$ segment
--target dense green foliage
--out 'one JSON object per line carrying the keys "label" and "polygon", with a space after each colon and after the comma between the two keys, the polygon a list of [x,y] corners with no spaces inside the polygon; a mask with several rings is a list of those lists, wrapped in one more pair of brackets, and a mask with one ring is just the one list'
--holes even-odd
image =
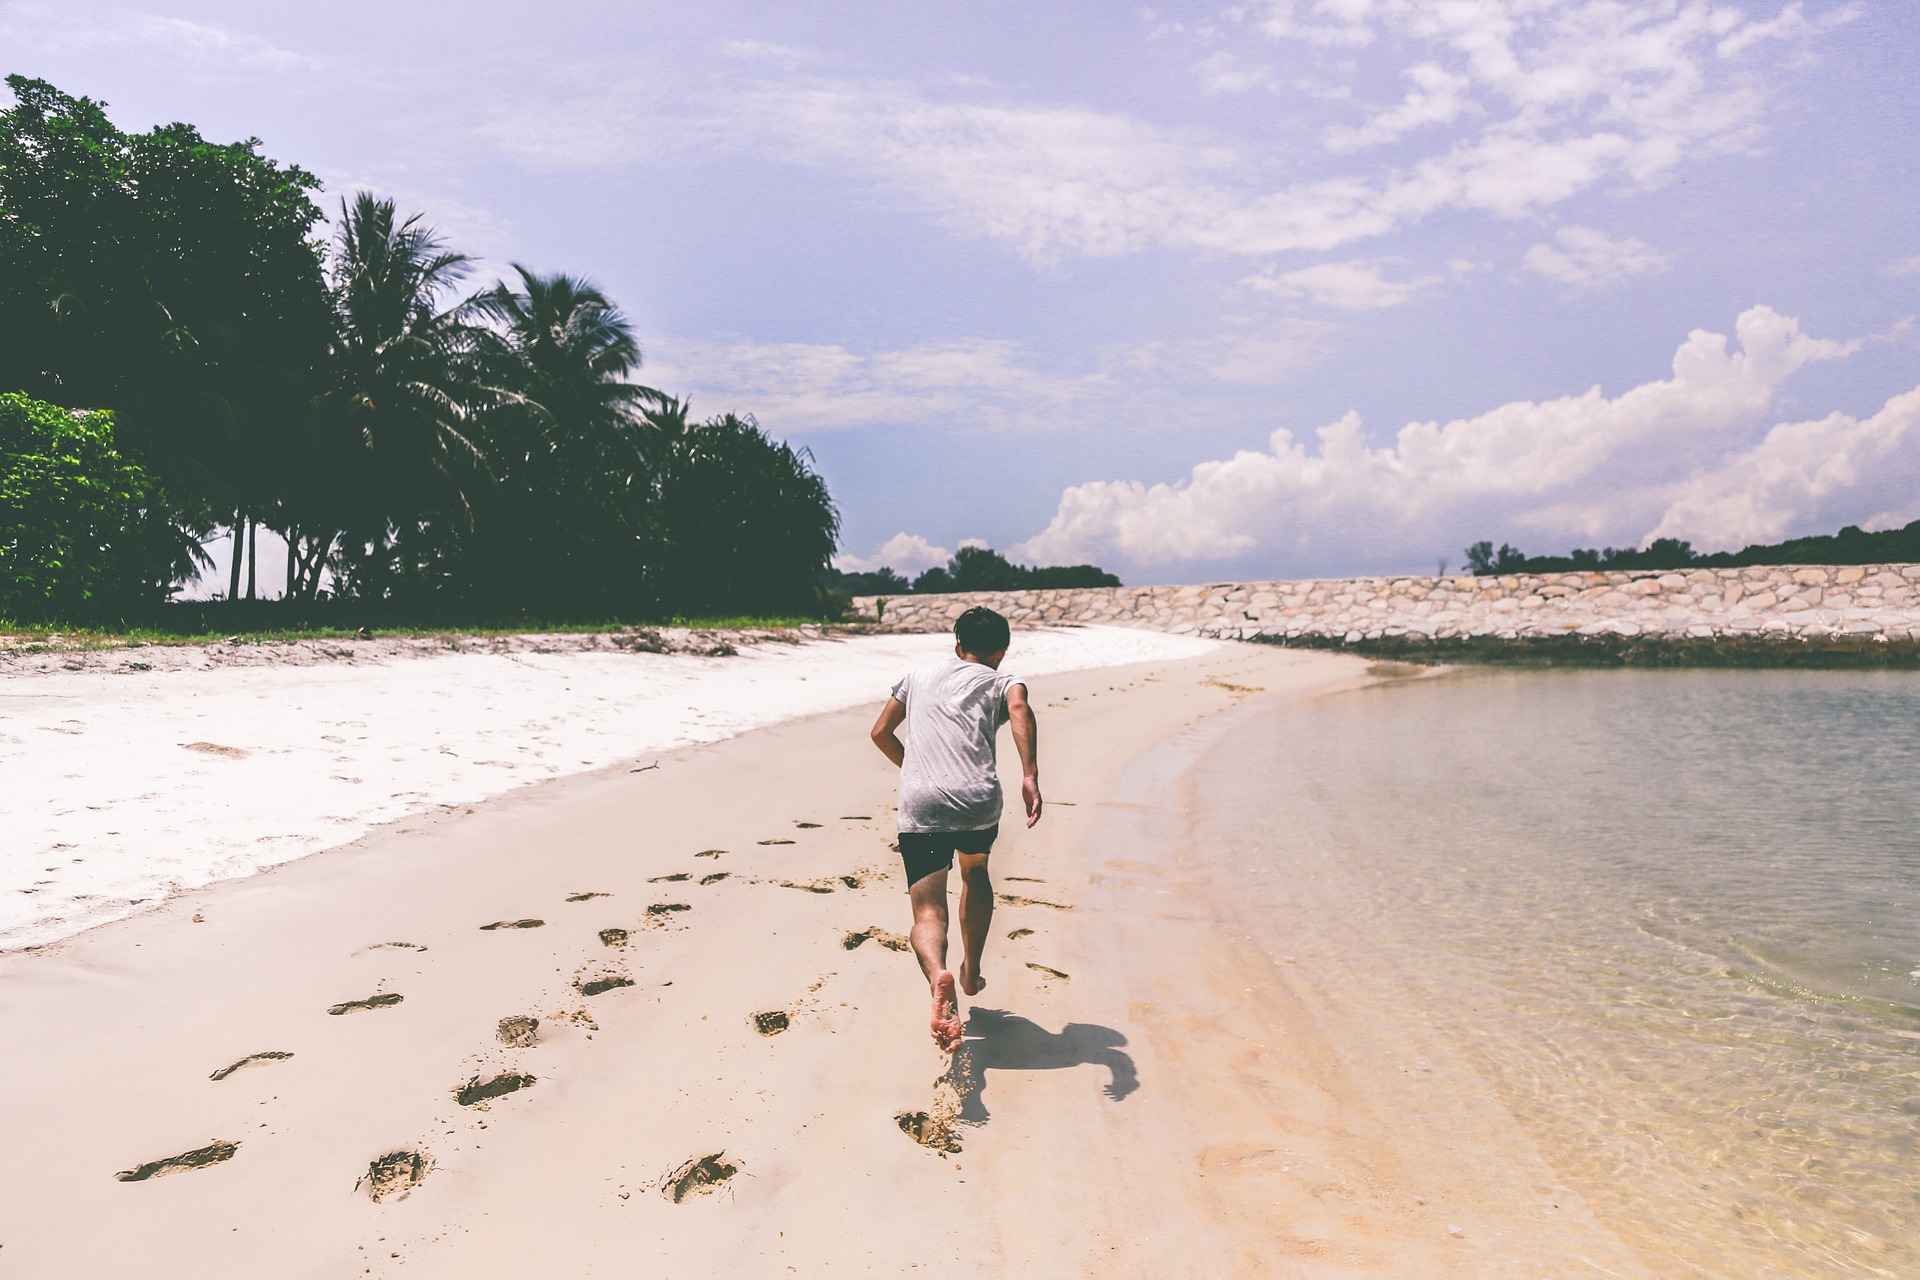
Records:
{"label": "dense green foliage", "polygon": [[1477,575],[1595,570],[1655,570],[1797,564],[1837,565],[1920,562],[1920,520],[1901,528],[1870,533],[1849,525],[1834,535],[1817,535],[1770,544],[1752,544],[1737,552],[1698,554],[1686,540],[1656,539],[1646,548],[1576,549],[1566,556],[1528,556],[1506,543],[1496,549],[1486,540],[1466,548],[1467,567]]}
{"label": "dense green foliage", "polygon": [[[661,559],[668,575],[661,594],[684,612],[710,616],[749,609],[802,610],[814,599],[816,581],[836,547],[838,522],[824,483],[812,470],[808,456],[767,438],[752,420],[728,414],[704,424],[668,431],[661,453],[661,511],[667,552]],[[674,422],[674,405],[655,420]]]}
{"label": "dense green foliage", "polygon": [[[148,520],[172,513],[174,542],[225,526],[245,545],[258,527],[278,531],[287,541],[288,608],[339,607],[357,615],[428,619],[659,617],[712,611],[817,613],[817,581],[835,547],[838,515],[809,455],[770,440],[749,417],[688,424],[684,406],[634,380],[642,358],[628,318],[587,279],[515,268],[515,278],[466,297],[460,290],[473,265],[423,222],[366,193],[342,203],[331,239],[321,241],[313,175],[260,156],[258,141],[215,145],[180,123],[133,135],[115,128],[101,104],[12,76],[15,106],[0,113],[0,391],[19,390],[66,409],[112,412],[109,450],[142,478],[138,506]],[[165,600],[179,580],[132,559],[113,581],[147,583],[141,591],[93,589],[30,606],[63,615],[137,611]],[[242,597],[241,557],[235,555],[227,595]],[[193,521],[158,496],[163,492],[210,518]]]}
{"label": "dense green foliage", "polygon": [[889,567],[862,573],[829,572],[825,584],[832,590],[848,595],[942,594],[960,592],[1121,586],[1118,577],[1092,565],[1031,567],[1015,564],[987,547],[962,547],[951,557],[947,565],[930,568],[910,582]]}
{"label": "dense green foliage", "polygon": [[119,608],[167,590],[193,575],[200,552],[190,515],[172,505],[146,471],[117,450],[110,413],[76,413],[14,393],[0,394],[0,617],[72,616]]}

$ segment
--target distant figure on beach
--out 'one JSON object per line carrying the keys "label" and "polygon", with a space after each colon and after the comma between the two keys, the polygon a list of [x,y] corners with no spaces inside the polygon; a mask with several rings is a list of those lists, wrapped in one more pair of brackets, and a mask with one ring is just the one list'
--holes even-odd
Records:
{"label": "distant figure on beach", "polygon": [[[959,990],[972,997],[986,986],[981,963],[995,904],[988,863],[1004,804],[996,766],[996,733],[1009,721],[1022,768],[1021,790],[1028,828],[1038,822],[1042,809],[1037,760],[1037,726],[1024,681],[998,671],[1011,641],[1008,620],[990,609],[974,606],[957,619],[954,656],[914,670],[897,682],[870,734],[875,744],[900,770],[899,840],[913,912],[912,945],[933,993],[931,1033],[943,1052],[954,1053],[963,1040],[953,973],[948,970],[948,873],[957,853],[962,880],[960,906],[963,957],[958,976]],[[896,732],[904,725],[908,735],[904,745]]]}

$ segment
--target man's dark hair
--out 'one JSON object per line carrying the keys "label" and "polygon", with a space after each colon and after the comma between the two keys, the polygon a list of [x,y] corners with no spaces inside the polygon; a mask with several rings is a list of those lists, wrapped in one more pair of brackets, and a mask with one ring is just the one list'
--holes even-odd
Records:
{"label": "man's dark hair", "polygon": [[1010,642],[1010,627],[1006,618],[993,610],[978,605],[965,611],[956,622],[955,631],[956,640],[961,650],[973,655],[987,655],[1006,649]]}

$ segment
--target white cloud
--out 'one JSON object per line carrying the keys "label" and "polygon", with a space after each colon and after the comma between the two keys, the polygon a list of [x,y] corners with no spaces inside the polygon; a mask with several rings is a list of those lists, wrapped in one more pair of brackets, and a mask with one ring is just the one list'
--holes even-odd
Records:
{"label": "white cloud", "polygon": [[1357,413],[1319,429],[1317,450],[1284,429],[1274,431],[1266,446],[1195,466],[1186,480],[1151,485],[1125,480],[1092,481],[1064,490],[1051,524],[1014,553],[1041,563],[1083,562],[1163,565],[1311,548],[1355,562],[1386,555],[1406,562],[1509,527],[1557,537],[1635,539],[1658,526],[1679,477],[1710,474],[1724,456],[1746,447],[1784,381],[1807,363],[1843,357],[1859,345],[1807,337],[1794,319],[1754,306],[1736,320],[1737,350],[1724,335],[1696,330],[1676,349],[1670,378],[1649,382],[1609,398],[1599,388],[1545,402],[1515,401],[1466,419],[1408,423],[1388,446],[1369,445]]}
{"label": "white cloud", "polygon": [[[953,552],[935,545],[920,535],[901,532],[884,542],[870,555],[863,557],[842,554],[834,557],[833,566],[843,572],[872,572],[884,568],[890,568],[910,579],[928,568],[947,565]],[[987,545],[977,538],[961,541],[960,546],[982,546]]]}
{"label": "white cloud", "polygon": [[159,14],[121,11],[109,14],[79,15],[34,4],[17,4],[0,13],[0,32],[17,35],[31,34],[56,50],[143,49],[203,68],[237,68],[284,72],[323,69],[327,64],[324,59],[281,48],[264,39],[230,27]]}
{"label": "white cloud", "polygon": [[1270,67],[1246,64],[1229,52],[1221,51],[1201,61],[1195,68],[1204,91],[1214,95],[1240,93],[1259,88],[1272,89],[1278,85],[1278,79]]}
{"label": "white cloud", "polygon": [[1598,230],[1570,225],[1557,231],[1554,243],[1538,243],[1528,249],[1522,261],[1527,268],[1546,278],[1581,290],[1614,284],[1635,275],[1663,272],[1671,264],[1672,257],[1635,238],[1612,238]]}
{"label": "white cloud", "polygon": [[1431,275],[1398,281],[1387,280],[1376,263],[1356,261],[1321,264],[1285,273],[1249,277],[1241,283],[1250,289],[1284,298],[1308,297],[1318,304],[1346,310],[1369,310],[1395,307],[1412,300],[1419,292],[1442,281],[1444,277]]}
{"label": "white cloud", "polygon": [[1802,0],[1792,0],[1774,18],[1764,21],[1748,22],[1735,28],[1717,43],[1716,50],[1722,58],[1736,58],[1750,47],[1763,41],[1813,34],[1854,20],[1863,12],[1858,5],[1842,5],[1812,20],[1806,18]]}
{"label": "white cloud", "polygon": [[1685,538],[1707,548],[1733,548],[1759,541],[1774,541],[1807,527],[1828,531],[1847,523],[1862,523],[1864,512],[1878,512],[1902,505],[1911,512],[1920,484],[1920,388],[1891,398],[1878,413],[1862,420],[1838,412],[1818,420],[1776,425],[1758,444],[1681,483],[1651,536]]}
{"label": "white cloud", "polygon": [[1897,277],[1920,275],[1920,254],[1890,262],[1883,270],[1884,274]]}
{"label": "white cloud", "polygon": [[680,341],[664,340],[651,347],[645,375],[650,384],[672,388],[715,410],[751,411],[772,430],[788,434],[921,422],[932,417],[953,417],[977,427],[1041,429],[1056,424],[1090,398],[1106,399],[1110,378],[1101,372],[1055,374],[1034,367],[1019,343],[1008,340],[966,339],[863,353],[838,344]]}
{"label": "white cloud", "polygon": [[1324,356],[1331,325],[1287,316],[1236,325],[1204,339],[1157,340],[1096,350],[1087,366],[1065,370],[1045,368],[1022,344],[1011,340],[959,339],[895,349],[860,350],[837,344],[662,339],[647,346],[646,382],[690,397],[697,411],[752,412],[769,429],[785,436],[868,427],[921,427],[937,421],[975,430],[1047,431],[1112,427],[1121,422],[1170,427],[1207,420],[1204,392],[1220,385],[1272,387]]}
{"label": "white cloud", "polygon": [[[832,171],[870,185],[962,234],[1000,241],[1038,263],[1164,248],[1258,258],[1297,250],[1325,251],[1406,228],[1442,211],[1465,210],[1505,217],[1532,215],[1597,187],[1659,183],[1696,158],[1752,145],[1766,104],[1758,69],[1718,56],[1718,45],[1756,28],[1734,9],[1678,0],[1563,3],[1558,0],[1277,0],[1219,38],[1300,40],[1335,53],[1287,88],[1339,79],[1338,93],[1387,73],[1412,81],[1401,102],[1368,108],[1324,134],[1332,155],[1291,154],[1271,134],[1165,127],[1123,113],[1070,104],[1022,101],[1005,88],[826,76],[767,62],[663,93],[657,80],[619,82],[579,99],[506,104],[476,127],[537,163],[603,166],[675,148],[707,154],[724,149]],[[1203,86],[1216,94],[1279,86],[1274,73],[1234,48],[1218,48],[1198,63]]]}
{"label": "white cloud", "polygon": [[1327,131],[1325,142],[1328,150],[1349,151],[1393,141],[1416,129],[1450,123],[1468,109],[1470,102],[1467,94],[1471,81],[1466,75],[1450,73],[1435,63],[1418,63],[1403,73],[1415,84],[1400,104],[1377,114],[1360,127],[1336,126]]}

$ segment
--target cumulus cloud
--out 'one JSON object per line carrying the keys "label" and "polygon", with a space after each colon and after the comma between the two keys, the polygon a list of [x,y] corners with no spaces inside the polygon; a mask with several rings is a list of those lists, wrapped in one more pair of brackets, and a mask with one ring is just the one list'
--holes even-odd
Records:
{"label": "cumulus cloud", "polygon": [[1891,398],[1877,413],[1863,420],[1838,412],[1818,420],[1778,424],[1758,444],[1681,483],[1651,536],[1684,538],[1709,547],[1735,547],[1754,541],[1773,541],[1808,526],[1826,530],[1887,512],[1882,524],[1900,521],[1892,512],[1914,513],[1920,486],[1920,388]]}
{"label": "cumulus cloud", "polygon": [[[835,555],[833,566],[843,572],[872,572],[884,568],[890,568],[909,578],[929,568],[947,565],[953,552],[935,545],[920,535],[901,532],[881,544],[869,556]],[[980,539],[968,539],[961,542],[960,546],[985,546]]]}
{"label": "cumulus cloud", "polygon": [[1398,281],[1387,280],[1378,264],[1363,260],[1320,264],[1290,272],[1250,277],[1241,283],[1249,289],[1283,298],[1306,297],[1319,304],[1345,310],[1368,310],[1395,307],[1410,301],[1421,291],[1442,281],[1443,276],[1431,275]]}
{"label": "cumulus cloud", "polygon": [[1672,257],[1635,238],[1613,238],[1598,230],[1570,225],[1556,232],[1553,243],[1538,243],[1528,249],[1522,261],[1525,267],[1546,278],[1577,289],[1590,289],[1614,284],[1633,276],[1665,271]]}
{"label": "cumulus cloud", "polygon": [[[1513,401],[1469,418],[1408,423],[1388,445],[1371,444],[1354,412],[1318,430],[1316,443],[1300,441],[1286,428],[1273,432],[1265,447],[1198,464],[1183,481],[1150,485],[1130,480],[1096,480],[1065,489],[1049,526],[1015,551],[1040,563],[1101,562],[1150,565],[1304,553],[1354,564],[1393,558],[1403,564],[1504,528],[1532,530],[1541,537],[1634,540],[1661,528],[1667,509],[1735,511],[1708,482],[1738,461],[1787,378],[1809,363],[1843,357],[1859,345],[1805,336],[1796,320],[1759,305],[1737,317],[1734,347],[1725,335],[1696,330],[1676,349],[1670,375],[1608,398],[1599,387],[1549,401]],[[1731,515],[1713,524],[1715,540],[1733,542],[1770,528],[1756,513],[1745,523]],[[1873,440],[1904,438],[1877,418]],[[1705,486],[1683,507],[1683,481]],[[1752,511],[1777,511],[1793,504],[1782,497]]]}

